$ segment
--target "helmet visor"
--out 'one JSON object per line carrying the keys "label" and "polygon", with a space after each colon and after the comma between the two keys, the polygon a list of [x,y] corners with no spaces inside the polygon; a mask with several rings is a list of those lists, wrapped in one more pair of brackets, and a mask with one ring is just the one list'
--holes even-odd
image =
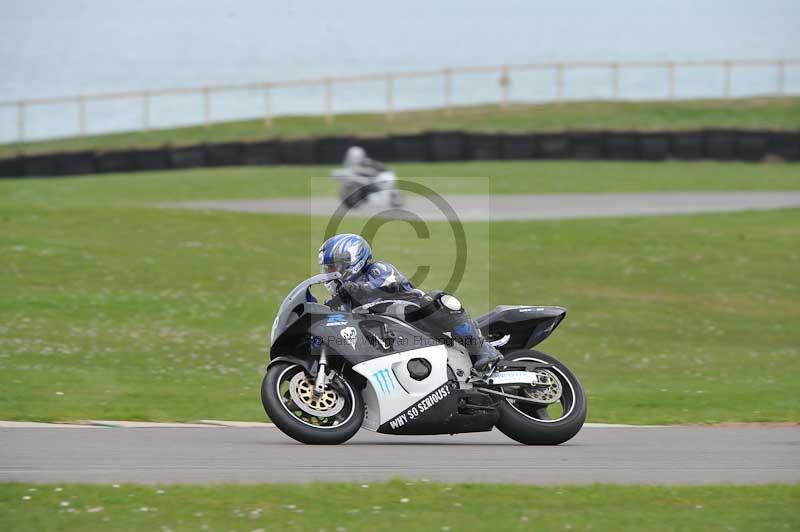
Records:
{"label": "helmet visor", "polygon": [[330,273],[337,272],[337,271],[341,273],[342,270],[338,268],[336,263],[330,263],[326,264],[321,264],[320,267],[320,272],[324,274]]}
{"label": "helmet visor", "polygon": [[343,275],[351,264],[349,251],[344,253],[336,254],[331,262],[321,262],[320,267],[321,273],[327,273],[338,272]]}

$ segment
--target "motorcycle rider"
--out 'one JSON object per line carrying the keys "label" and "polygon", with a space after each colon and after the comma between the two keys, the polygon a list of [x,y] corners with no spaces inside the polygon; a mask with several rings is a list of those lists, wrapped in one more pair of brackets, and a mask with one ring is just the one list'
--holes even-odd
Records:
{"label": "motorcycle rider", "polygon": [[478,326],[456,298],[443,292],[426,293],[414,287],[406,276],[389,263],[373,260],[371,247],[362,236],[347,233],[333,236],[324,242],[319,249],[319,262],[322,273],[338,272],[342,275],[340,283],[334,283],[330,286],[333,296],[327,305],[349,309],[368,303],[389,299],[412,301],[421,308],[406,316],[407,320],[422,329],[436,334],[449,333],[450,339],[464,346],[472,359],[474,368],[478,371],[486,370],[502,358],[501,353],[483,338]]}
{"label": "motorcycle rider", "polygon": [[386,171],[386,167],[381,163],[368,157],[365,150],[359,146],[352,146],[346,151],[343,163],[343,168],[354,174],[370,178],[374,178],[382,172]]}

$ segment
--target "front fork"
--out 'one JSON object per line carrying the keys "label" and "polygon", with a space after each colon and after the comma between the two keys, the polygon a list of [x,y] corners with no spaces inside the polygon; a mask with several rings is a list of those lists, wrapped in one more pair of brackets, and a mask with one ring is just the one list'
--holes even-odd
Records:
{"label": "front fork", "polygon": [[323,344],[320,349],[320,355],[319,364],[314,386],[314,394],[318,396],[323,393],[327,383],[327,369],[328,365],[327,348],[328,347]]}

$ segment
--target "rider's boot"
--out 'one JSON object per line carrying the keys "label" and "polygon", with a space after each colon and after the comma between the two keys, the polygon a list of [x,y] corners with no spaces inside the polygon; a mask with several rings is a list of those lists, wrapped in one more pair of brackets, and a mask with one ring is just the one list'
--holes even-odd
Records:
{"label": "rider's boot", "polygon": [[477,373],[482,373],[491,368],[493,364],[502,359],[502,354],[483,338],[481,331],[477,324],[469,315],[456,298],[442,292],[432,292],[425,295],[422,299],[421,308],[411,315],[407,315],[407,320],[425,330],[436,330],[449,333],[452,340],[465,347],[473,362],[473,368]]}
{"label": "rider's boot", "polygon": [[473,368],[479,372],[483,372],[489,369],[494,364],[500,361],[504,356],[492,345],[481,338],[479,353],[474,354],[470,353],[471,357],[473,360]]}
{"label": "rider's boot", "polygon": [[502,355],[497,349],[484,339],[479,329],[473,320],[466,318],[452,330],[452,338],[465,347],[473,362],[473,368],[478,372],[483,372],[487,370],[501,359]]}

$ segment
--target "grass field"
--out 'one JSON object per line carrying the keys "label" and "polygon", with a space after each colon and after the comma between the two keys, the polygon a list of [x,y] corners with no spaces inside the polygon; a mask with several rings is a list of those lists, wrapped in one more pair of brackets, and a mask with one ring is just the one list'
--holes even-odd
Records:
{"label": "grass field", "polygon": [[181,128],[69,138],[28,143],[0,145],[0,156],[9,155],[21,150],[30,153],[54,150],[71,150],[101,148],[146,147],[168,143],[180,144],[245,140],[278,137],[288,138],[321,135],[380,135],[390,133],[408,133],[429,130],[447,130],[458,129],[489,132],[546,131],[569,129],[609,129],[622,130],[695,129],[715,127],[738,128],[765,128],[791,130],[800,129],[800,97],[723,100],[695,100],[671,102],[572,102],[560,104],[515,105],[506,111],[495,105],[456,108],[450,116],[442,110],[415,111],[401,114],[391,121],[387,121],[383,114],[345,114],[337,116],[334,123],[328,125],[321,116],[289,116],[275,118],[272,128],[265,128],[262,119]]}
{"label": "grass field", "polygon": [[[666,162],[654,163],[632,162],[516,161],[487,161],[483,162],[429,163],[399,163],[391,165],[401,179],[436,185],[439,193],[486,193],[486,188],[479,180],[459,178],[488,178],[492,194],[536,194],[549,193],[748,190],[800,190],[800,165],[704,162]],[[190,170],[99,175],[82,178],[36,179],[0,181],[0,200],[5,204],[66,205],[93,205],[111,203],[117,206],[141,206],[142,202],[217,199],[237,199],[300,196],[309,195],[311,179],[327,177],[332,167],[317,166],[203,168]],[[318,191],[319,179],[314,179],[315,193],[335,194],[337,184],[330,180]]]}
{"label": "grass field", "polygon": [[386,484],[327,484],[202,487],[179,485],[153,486],[116,486],[0,484],[0,529],[20,531],[61,530],[251,530],[418,530],[441,531],[476,530],[520,530],[615,531],[622,530],[679,531],[737,530],[748,531],[798,530],[800,517],[796,509],[800,501],[800,486],[625,487],[621,486],[547,487],[508,485],[446,485],[435,483],[394,481]]}
{"label": "grass field", "polygon": [[[309,220],[304,217],[156,209],[147,201],[282,196],[308,193],[307,176],[326,174],[324,167],[204,170],[108,177],[7,181],[0,186],[0,419],[61,420],[92,419],[194,420],[199,418],[263,420],[258,394],[273,313],[285,293],[312,270]],[[490,301],[483,297],[487,287],[469,278],[458,293],[477,314],[496,304],[558,304],[570,308],[566,323],[543,347],[575,369],[589,392],[589,421],[644,423],[747,421],[798,421],[800,376],[800,285],[800,210],[671,217],[466,224],[489,234]],[[528,163],[397,165],[401,176],[490,176],[493,192],[779,189],[800,189],[800,174],[795,166],[704,163],[634,164]],[[446,261],[440,240],[408,242],[408,226],[385,225],[376,253],[406,270],[420,256],[431,257],[433,265]],[[426,288],[438,287],[448,272],[434,271]],[[471,192],[454,178],[445,192]],[[435,236],[442,224],[431,224]]]}

